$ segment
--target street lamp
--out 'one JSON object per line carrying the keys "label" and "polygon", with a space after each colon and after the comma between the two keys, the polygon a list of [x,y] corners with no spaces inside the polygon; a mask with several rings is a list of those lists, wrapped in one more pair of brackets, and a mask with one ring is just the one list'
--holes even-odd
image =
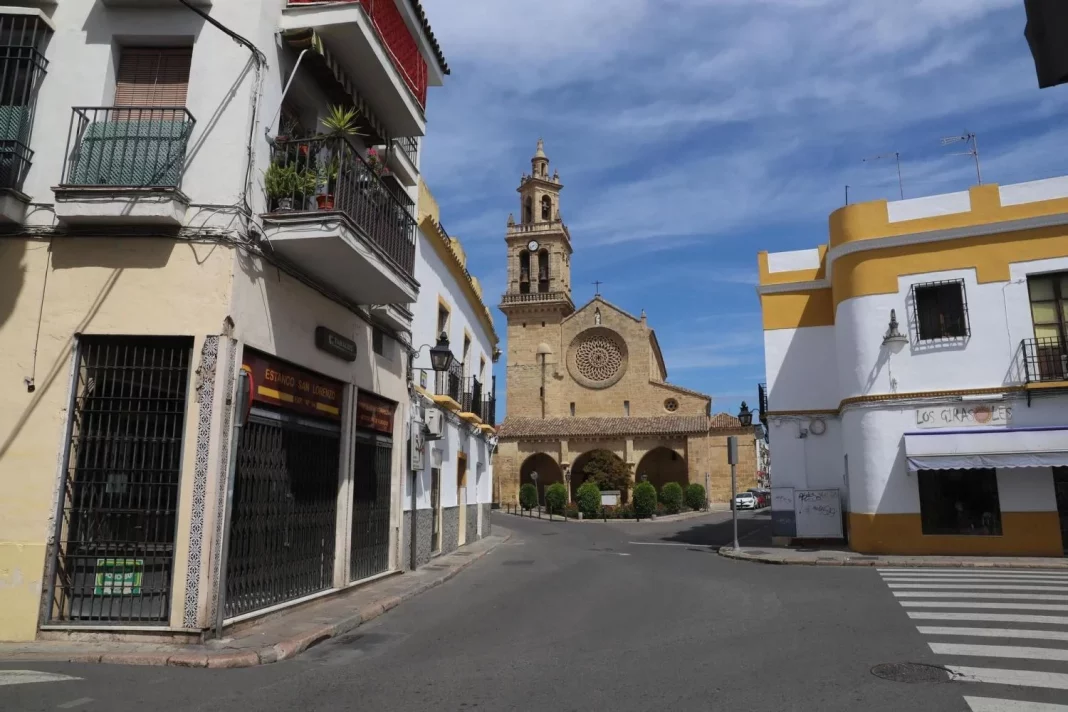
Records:
{"label": "street lamp", "polygon": [[[571,472],[570,465],[565,464],[564,469],[563,476],[568,496],[568,501],[573,501],[571,495]],[[566,514],[565,519],[566,521]]]}
{"label": "street lamp", "polygon": [[[432,370],[438,372],[444,372],[449,370],[455,360],[450,348],[449,341],[447,334],[443,331],[439,336],[435,345],[429,349]],[[411,362],[414,362],[417,357],[422,350],[430,346],[429,344],[424,344],[411,353]]]}
{"label": "street lamp", "polygon": [[751,427],[753,415],[749,409],[745,401],[742,401],[738,418],[742,427]]}

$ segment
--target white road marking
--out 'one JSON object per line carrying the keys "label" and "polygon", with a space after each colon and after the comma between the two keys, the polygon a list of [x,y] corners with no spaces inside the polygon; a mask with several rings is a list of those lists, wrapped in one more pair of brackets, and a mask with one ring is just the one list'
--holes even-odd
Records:
{"label": "white road marking", "polygon": [[972,697],[965,696],[965,700],[972,712],[1068,712],[1068,706],[1056,704],[1040,703],[1003,699]]}
{"label": "white road marking", "polygon": [[1068,605],[1062,604],[1005,603],[987,602],[945,601],[898,601],[904,607],[925,607],[971,609],[978,608],[1001,609],[1044,610],[1053,611],[1068,611]]}
{"label": "white road marking", "polygon": [[1060,625],[1068,625],[1068,617],[1059,616],[1016,614],[985,613],[933,612],[907,611],[908,618],[915,620],[968,621],[977,621],[1015,623],[1030,623]]}
{"label": "white road marking", "polygon": [[71,709],[88,703],[93,701],[93,698],[85,697],[57,705],[58,708],[65,709]]}
{"label": "white road marking", "polygon": [[1058,594],[1006,593],[972,592],[958,591],[892,591],[893,595],[898,598],[959,598],[982,599],[1013,600],[1037,600],[1068,601],[1068,595]]}
{"label": "white road marking", "polygon": [[986,645],[979,645],[948,643],[930,643],[928,644],[934,654],[999,658],[1062,661],[1068,661],[1068,650],[1055,648],[1016,646]]}
{"label": "white road marking", "polygon": [[34,671],[30,670],[0,670],[0,686],[34,683],[80,680],[81,678],[55,673]]}
{"label": "white road marking", "polygon": [[950,671],[957,681],[968,682],[974,682],[1053,689],[1068,690],[1068,674],[1022,670],[983,668],[947,665],[946,669]]}
{"label": "white road marking", "polygon": [[622,556],[630,556],[630,554],[629,553],[625,553],[617,552],[617,555]]}
{"label": "white road marking", "polygon": [[923,578],[927,579],[944,578],[977,578],[992,579],[1009,578],[1023,580],[1053,580],[1064,581],[1068,580],[1068,576],[1062,574],[1042,573],[1015,573],[995,572],[991,573],[977,572],[943,573],[931,573],[910,571],[893,574],[889,573],[880,574],[884,580],[903,578]]}
{"label": "white road marking", "polygon": [[1014,584],[993,586],[972,584],[888,584],[891,590],[902,589],[944,590],[949,589],[955,590],[984,591],[1068,591],[1068,586],[1018,586]]}
{"label": "white road marking", "polygon": [[706,546],[708,545],[676,542],[647,542],[631,541],[627,544],[636,545],[665,546],[688,547],[694,548],[697,547]]}
{"label": "white road marking", "polygon": [[925,635],[1006,638],[1017,638],[1068,641],[1068,631],[1059,631],[1028,629],[1002,628],[951,627],[929,626],[917,626],[917,631]]}
{"label": "white road marking", "polygon": [[1013,583],[1017,584],[1060,585],[1068,584],[1068,579],[1028,577],[1007,577],[884,577],[883,581],[888,584],[895,583],[919,583],[940,584],[963,583],[986,584],[1006,584]]}
{"label": "white road marking", "polygon": [[1068,577],[1068,570],[1062,569],[972,569],[925,569],[875,569],[880,573],[890,573],[907,574],[911,576],[945,575],[968,576],[984,576],[988,575],[999,576],[1007,574],[1025,576],[1061,576]]}

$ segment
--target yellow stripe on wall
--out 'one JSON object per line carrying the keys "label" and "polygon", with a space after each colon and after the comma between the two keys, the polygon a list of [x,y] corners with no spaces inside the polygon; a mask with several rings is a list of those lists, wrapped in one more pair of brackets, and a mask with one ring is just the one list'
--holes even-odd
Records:
{"label": "yellow stripe on wall", "polygon": [[764,330],[782,329],[834,325],[834,307],[831,288],[819,289],[777,294],[764,294],[760,296]]}
{"label": "yellow stripe on wall", "polygon": [[1061,557],[1063,553],[1058,512],[1049,512],[1005,512],[1001,514],[1003,535],[999,536],[983,536],[961,535],[940,536],[923,534],[920,514],[875,514],[849,513],[849,543],[851,549],[865,554],[942,555],[1008,555]]}

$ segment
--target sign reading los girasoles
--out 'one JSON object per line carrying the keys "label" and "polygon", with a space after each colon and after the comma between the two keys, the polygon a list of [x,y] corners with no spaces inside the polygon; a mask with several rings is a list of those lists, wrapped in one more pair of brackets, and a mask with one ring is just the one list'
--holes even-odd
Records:
{"label": "sign reading los girasoles", "polygon": [[310,415],[339,419],[341,415],[343,384],[333,380],[245,348],[243,359],[243,369],[249,372],[252,384],[252,399],[257,402],[266,403]]}

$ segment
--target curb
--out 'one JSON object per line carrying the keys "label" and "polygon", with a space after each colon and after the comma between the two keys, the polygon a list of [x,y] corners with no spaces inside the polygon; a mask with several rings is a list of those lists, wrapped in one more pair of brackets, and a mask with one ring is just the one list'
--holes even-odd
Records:
{"label": "curb", "polygon": [[629,518],[625,519],[620,518],[604,520],[600,518],[581,519],[565,518],[561,515],[553,515],[553,519],[549,519],[547,515],[542,517],[530,517],[509,512],[502,512],[505,516],[518,518],[530,521],[539,521],[547,523],[604,524],[631,524],[668,523],[692,519],[713,514],[718,514],[731,511],[727,510],[715,510],[683,513],[676,515],[666,515],[655,518],[645,518],[638,520]]}
{"label": "curb", "polygon": [[767,555],[753,555],[734,551],[732,547],[719,547],[717,554],[726,558],[741,561],[770,565],[853,567],[933,568],[990,569],[1027,569],[1061,571],[1068,571],[1068,559],[1064,565],[1029,562],[975,561],[948,560],[942,561],[903,561],[885,558],[859,558],[844,557],[805,559]]}
{"label": "curb", "polygon": [[30,651],[0,656],[1,663],[24,661],[81,663],[226,669],[243,668],[273,663],[294,658],[313,646],[325,641],[345,634],[397,607],[402,603],[446,582],[512,538],[512,533],[501,526],[500,541],[463,560],[454,568],[403,593],[380,600],[337,622],[308,631],[257,650],[208,652],[195,650],[175,652],[52,653]]}

